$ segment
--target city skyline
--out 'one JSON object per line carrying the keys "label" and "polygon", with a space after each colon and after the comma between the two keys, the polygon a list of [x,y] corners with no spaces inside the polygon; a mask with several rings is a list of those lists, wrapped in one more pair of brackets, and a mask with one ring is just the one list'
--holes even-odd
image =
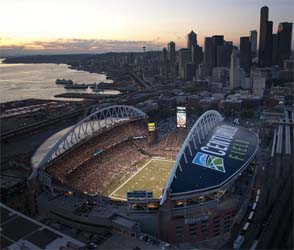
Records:
{"label": "city skyline", "polygon": [[277,2],[273,1],[234,1],[230,0],[205,2],[188,0],[184,2],[174,1],[147,1],[138,1],[134,2],[126,1],[108,1],[102,5],[100,1],[87,1],[87,3],[78,0],[58,2],[52,1],[43,2],[32,0],[21,3],[17,0],[7,2],[2,4],[3,14],[0,18],[2,23],[7,23],[1,27],[0,47],[3,52],[17,52],[21,53],[39,51],[61,53],[83,52],[98,53],[113,51],[142,51],[141,46],[146,44],[146,50],[158,50],[169,41],[175,41],[177,49],[186,47],[186,34],[193,29],[197,35],[198,42],[202,47],[205,37],[222,34],[227,41],[233,41],[235,45],[239,45],[239,37],[248,35],[250,30],[259,30],[259,9],[266,4],[269,8],[269,17],[273,22],[273,29],[275,33],[280,22],[292,22],[291,1],[285,0]]}

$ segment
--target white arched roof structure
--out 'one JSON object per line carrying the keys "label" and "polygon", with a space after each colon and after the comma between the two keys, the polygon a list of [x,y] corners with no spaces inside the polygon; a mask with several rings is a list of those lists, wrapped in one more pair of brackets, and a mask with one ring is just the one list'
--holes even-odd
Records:
{"label": "white arched roof structure", "polygon": [[163,204],[167,196],[167,192],[174,178],[176,178],[176,173],[178,169],[182,172],[182,167],[180,163],[183,158],[187,164],[186,149],[188,149],[188,153],[192,156],[192,148],[197,149],[198,147],[205,138],[216,125],[223,120],[223,118],[220,113],[214,110],[209,110],[200,116],[195,123],[191,129],[184,142],[178,154],[171,173],[167,183],[165,187],[163,195],[161,200],[161,204]]}
{"label": "white arched roof structure", "polygon": [[57,141],[40,161],[34,169],[34,173],[32,175],[39,169],[42,169],[47,166],[48,163],[68,150],[83,140],[84,140],[93,136],[105,128],[111,127],[119,123],[125,122],[131,119],[138,118],[143,118],[148,117],[144,112],[136,108],[131,106],[121,105],[113,105],[94,112],[90,114],[84,118],[71,128]]}

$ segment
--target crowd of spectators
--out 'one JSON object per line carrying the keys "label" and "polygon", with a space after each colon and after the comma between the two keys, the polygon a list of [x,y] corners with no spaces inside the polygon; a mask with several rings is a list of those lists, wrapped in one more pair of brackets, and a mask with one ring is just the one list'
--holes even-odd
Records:
{"label": "crowd of spectators", "polygon": [[64,182],[64,178],[73,171],[81,165],[86,162],[90,160],[95,156],[98,151],[102,152],[111,148],[117,144],[121,142],[125,141],[132,137],[139,136],[146,136],[147,132],[147,128],[144,125],[141,120],[125,124],[116,126],[116,127],[106,131],[105,132],[94,137],[85,142],[79,144],[54,161],[52,164],[47,167],[46,172],[51,175],[55,177],[58,181]]}
{"label": "crowd of spectators", "polygon": [[142,151],[151,156],[156,156],[175,159],[180,149],[183,144],[189,130],[182,128],[179,129],[177,128],[163,136],[159,142],[151,145],[145,140],[133,141],[134,144],[142,150]]}
{"label": "crowd of spectators", "polygon": [[100,134],[81,144],[64,154],[64,156],[54,161],[51,165],[47,167],[46,172],[62,183],[84,193],[93,194],[104,194],[110,184],[116,185],[138,171],[138,165],[137,163],[148,157],[157,156],[175,159],[188,133],[187,129],[179,128],[174,129],[162,137],[160,141],[152,144],[148,143],[147,137],[148,133],[146,123],[141,120],[117,126]]}
{"label": "crowd of spectators", "polygon": [[127,176],[130,176],[137,171],[137,163],[147,156],[143,154],[127,140],[112,147],[96,157],[94,157],[85,162],[66,176],[66,180],[65,181],[75,189],[92,194],[101,194],[111,183]]}

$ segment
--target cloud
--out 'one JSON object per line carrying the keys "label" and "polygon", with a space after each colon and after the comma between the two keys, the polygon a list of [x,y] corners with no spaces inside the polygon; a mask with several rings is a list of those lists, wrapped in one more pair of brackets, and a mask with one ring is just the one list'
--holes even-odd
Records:
{"label": "cloud", "polygon": [[9,55],[32,54],[59,54],[82,53],[95,53],[118,52],[141,52],[144,45],[147,50],[157,50],[163,45],[156,41],[131,41],[109,40],[83,39],[79,39],[73,38],[71,39],[59,39],[48,41],[36,41],[26,42],[20,45],[0,45],[0,50],[2,55]]}

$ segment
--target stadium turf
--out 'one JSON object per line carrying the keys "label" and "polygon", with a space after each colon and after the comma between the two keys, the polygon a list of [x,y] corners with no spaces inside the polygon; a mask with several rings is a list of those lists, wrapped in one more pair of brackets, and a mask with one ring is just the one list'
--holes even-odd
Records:
{"label": "stadium turf", "polygon": [[144,165],[135,175],[130,178],[113,192],[109,197],[116,199],[121,199],[126,200],[126,193],[130,191],[140,190],[153,191],[153,198],[158,198],[162,195],[162,191],[166,184],[173,166],[174,162],[172,161],[156,159],[152,159]]}

